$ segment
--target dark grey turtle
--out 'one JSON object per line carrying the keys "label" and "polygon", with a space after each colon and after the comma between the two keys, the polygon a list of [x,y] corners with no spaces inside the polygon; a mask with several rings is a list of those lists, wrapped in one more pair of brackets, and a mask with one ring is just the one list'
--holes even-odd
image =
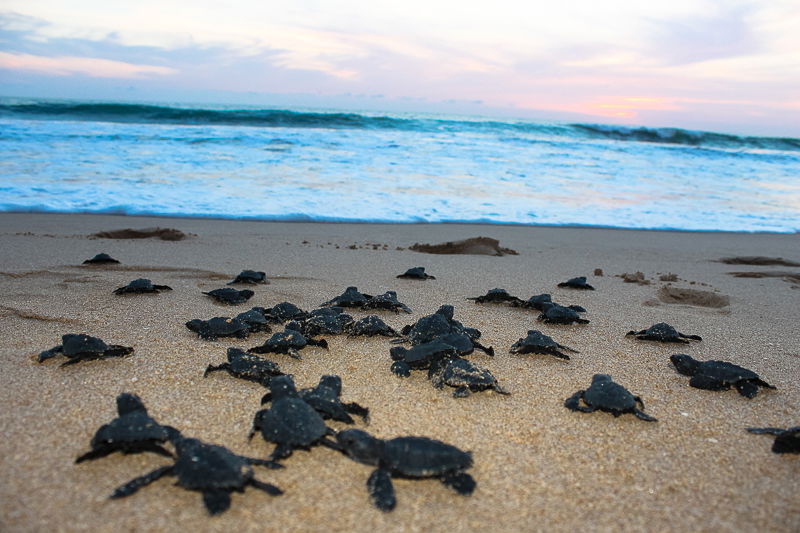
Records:
{"label": "dark grey turtle", "polygon": [[357,287],[353,286],[350,286],[340,295],[320,305],[322,307],[332,306],[345,307],[359,308],[366,304],[372,297],[371,295],[364,294],[358,291]]}
{"label": "dark grey turtle", "polygon": [[569,356],[559,350],[565,350],[574,353],[580,353],[573,349],[555,342],[552,338],[536,330],[528,330],[526,337],[520,339],[511,346],[510,353],[515,354],[525,354],[532,353],[552,355],[560,359],[570,360]]}
{"label": "dark grey turtle", "polygon": [[269,282],[266,277],[266,273],[265,272],[249,270],[244,270],[233,279],[228,285],[235,284],[268,284]]}
{"label": "dark grey turtle", "polygon": [[[298,393],[300,398],[310,405],[325,419],[331,419],[350,424],[355,423],[350,414],[361,417],[367,423],[369,418],[369,410],[356,403],[342,403],[340,398],[342,390],[342,379],[336,375],[323,375],[317,387],[301,389]],[[272,401],[272,394],[268,393],[263,396],[261,401],[262,405]]]}
{"label": "dark grey turtle", "polygon": [[409,377],[412,369],[432,369],[431,365],[446,358],[458,356],[458,351],[452,344],[446,343],[437,339],[426,343],[420,344],[409,349],[399,346],[390,348],[390,355],[394,362],[391,367],[391,371],[400,377]]}
{"label": "dark grey turtle", "polygon": [[177,455],[174,464],[156,469],[149,473],[134,479],[114,490],[110,498],[116,499],[132,495],[145,486],[165,476],[177,476],[177,485],[186,489],[201,492],[205,506],[211,515],[219,514],[230,508],[232,492],[243,492],[246,487],[253,487],[273,496],[282,494],[282,490],[271,484],[255,479],[252,464],[274,468],[283,467],[272,461],[240,456],[221,446],[208,444],[196,439],[179,437],[173,440]]}
{"label": "dark grey turtle", "polygon": [[776,436],[771,450],[775,453],[800,453],[800,426],[796,426],[785,429],[769,427],[757,428],[746,428],[748,432],[755,434],[767,434]]}
{"label": "dark grey turtle", "polygon": [[153,293],[159,293],[163,291],[172,291],[171,287],[164,285],[155,285],[148,279],[140,278],[130,282],[128,285],[116,289],[112,292],[117,295],[130,294]]}
{"label": "dark grey turtle", "polygon": [[258,411],[254,418],[253,425],[248,438],[252,438],[258,431],[266,441],[277,445],[270,456],[271,461],[289,457],[295,449],[308,449],[313,446],[320,444],[336,448],[336,444],[326,438],[334,432],[326,426],[321,415],[310,405],[300,397],[290,376],[279,376],[271,380],[270,387],[271,408]]}
{"label": "dark grey turtle", "polygon": [[108,345],[101,339],[84,334],[66,334],[62,336],[62,344],[40,353],[38,357],[38,362],[42,362],[58,355],[63,355],[67,357],[69,361],[63,362],[61,366],[74,364],[83,361],[113,357],[123,357],[130,354],[135,350],[131,347],[127,347],[118,345]]}
{"label": "dark grey turtle", "polygon": [[400,337],[399,333],[385,323],[381,318],[376,315],[368,315],[348,325],[345,329],[349,336],[372,336],[379,335],[389,337]]}
{"label": "dark grey turtle", "polygon": [[259,383],[268,388],[271,378],[285,374],[280,369],[277,363],[245,352],[239,348],[231,347],[227,349],[227,358],[228,362],[217,365],[209,365],[203,374],[205,378],[209,373],[219,371],[226,371],[233,376],[242,379]]}
{"label": "dark grey turtle", "polygon": [[646,329],[639,331],[629,331],[625,336],[634,336],[639,340],[648,340],[662,342],[681,343],[688,344],[690,340],[703,340],[699,335],[686,335],[677,331],[677,330],[668,324],[664,323],[658,323]]}
{"label": "dark grey turtle", "polygon": [[293,320],[303,320],[309,316],[308,313],[290,302],[282,302],[269,309],[265,310],[267,318],[282,323]]}
{"label": "dark grey turtle", "polygon": [[175,428],[160,425],[148,415],[146,408],[139,397],[130,393],[122,393],[116,399],[118,417],[100,427],[91,440],[91,450],[76,459],[76,463],[104,457],[114,452],[129,454],[145,452],[151,452],[169,457],[174,455],[160,445],[179,434]]}
{"label": "dark grey turtle", "polygon": [[397,313],[401,310],[407,313],[411,313],[412,311],[409,307],[402,303],[397,298],[397,293],[390,290],[383,294],[371,297],[366,303],[361,306],[361,310],[388,310]]}
{"label": "dark grey turtle", "polygon": [[95,265],[110,264],[119,264],[120,262],[109,255],[105,253],[99,253],[93,257],[84,261],[83,260],[83,264]]}
{"label": "dark grey turtle", "polygon": [[587,283],[587,279],[584,275],[579,277],[572,278],[564,282],[560,283],[556,286],[563,288],[569,288],[587,290],[595,290],[594,287]]}
{"label": "dark grey turtle", "polygon": [[474,479],[465,472],[473,463],[471,454],[447,443],[424,437],[409,436],[383,440],[374,437],[360,429],[348,429],[338,433],[336,439],[341,451],[355,461],[377,467],[368,478],[367,485],[373,504],[382,511],[389,512],[396,506],[396,499],[391,477],[399,477],[415,479],[428,478],[436,478],[463,496],[472,494],[476,486]]}
{"label": "dark grey turtle", "polygon": [[495,288],[488,291],[486,295],[475,297],[468,297],[467,300],[472,300],[478,303],[509,303],[513,305],[520,305],[524,302],[520,298],[510,295],[505,289]]}
{"label": "dark grey turtle", "polygon": [[[465,327],[462,323],[454,319],[454,307],[450,305],[442,305],[435,313],[422,317],[413,324],[405,326],[401,331],[407,341],[414,345],[422,344],[447,335],[467,335],[471,341],[474,348],[480,349],[490,355],[494,354],[493,348],[483,346],[476,340],[481,337],[481,332],[474,328]],[[400,340],[395,342],[404,342]]]}
{"label": "dark grey turtle", "polygon": [[208,320],[192,319],[185,324],[188,329],[196,333],[201,338],[208,340],[215,340],[219,337],[226,337],[247,338],[251,330],[249,325],[245,322],[237,318],[221,317],[215,317]]}
{"label": "dark grey turtle", "polygon": [[762,380],[755,372],[729,362],[712,360],[708,361],[699,361],[686,354],[673,354],[669,357],[679,373],[692,377],[689,383],[692,387],[708,390],[728,390],[733,386],[743,397],[752,398],[756,396],[760,387],[772,389],[777,388]]}
{"label": "dark grey turtle", "polygon": [[328,335],[337,335],[345,333],[347,326],[353,322],[353,316],[343,312],[342,307],[331,307],[314,310],[310,313],[308,317],[300,323],[303,334],[307,336]]}
{"label": "dark grey turtle", "polygon": [[544,294],[535,295],[531,297],[520,305],[541,311],[544,311],[543,304],[548,303],[553,303],[552,300],[551,294],[543,293]]}
{"label": "dark grey turtle", "polygon": [[589,320],[581,318],[577,311],[572,308],[553,303],[543,302],[542,305],[543,312],[537,318],[537,320],[545,323],[560,324],[570,324],[575,323],[584,324],[588,324]]}
{"label": "dark grey turtle", "polygon": [[414,267],[409,269],[404,273],[400,275],[396,276],[397,278],[412,279],[423,280],[432,279],[436,279],[435,277],[426,273],[424,267]]}
{"label": "dark grey turtle", "polygon": [[[630,413],[642,420],[654,423],[657,419],[643,412],[644,405],[640,397],[632,394],[622,386],[613,381],[609,375],[603,374],[595,374],[592,379],[592,385],[586,390],[580,390],[565,401],[564,406],[571,410],[589,413],[599,410],[611,413],[616,417],[624,413]],[[581,398],[586,405],[580,404]],[[641,406],[641,411],[637,406]]]}
{"label": "dark grey turtle", "polygon": [[282,353],[297,359],[301,359],[298,351],[310,345],[328,349],[327,341],[323,339],[317,340],[309,338],[304,335],[298,330],[287,327],[284,331],[274,333],[263,345],[251,348],[247,351],[253,353]]}
{"label": "dark grey turtle", "polygon": [[240,290],[229,288],[220,288],[222,289],[217,289],[207,292],[202,293],[209,296],[215,300],[223,304],[230,305],[238,305],[244,303],[248,300],[255,294],[254,291],[248,289]]}
{"label": "dark grey turtle", "polygon": [[251,333],[262,332],[270,332],[271,330],[268,319],[264,312],[264,308],[260,307],[253,307],[251,310],[241,313],[234,318],[244,323],[245,323]]}
{"label": "dark grey turtle", "polygon": [[459,357],[447,359],[446,364],[438,364],[430,376],[434,387],[441,388],[445,385],[456,388],[452,396],[459,398],[469,396],[471,393],[490,389],[500,394],[511,394],[500,386],[489,370]]}

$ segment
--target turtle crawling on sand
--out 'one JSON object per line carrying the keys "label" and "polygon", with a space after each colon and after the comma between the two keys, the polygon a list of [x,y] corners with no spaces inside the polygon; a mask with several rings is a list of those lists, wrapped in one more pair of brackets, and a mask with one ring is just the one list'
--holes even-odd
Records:
{"label": "turtle crawling on sand", "polygon": [[388,310],[397,313],[401,310],[407,313],[411,313],[412,311],[408,306],[398,300],[396,292],[390,290],[383,294],[371,297],[366,303],[361,306],[361,310]]}
{"label": "turtle crawling on sand", "polygon": [[387,512],[396,508],[396,498],[391,477],[400,477],[413,479],[436,478],[463,496],[472,494],[476,486],[475,480],[465,471],[473,465],[471,453],[463,451],[447,443],[425,437],[399,437],[387,440],[379,439],[360,429],[348,429],[338,433],[336,439],[339,449],[346,455],[355,461],[377,467],[368,478],[367,485],[368,491],[374,505],[382,511]]}
{"label": "turtle crawling on sand", "polygon": [[587,283],[587,277],[583,276],[572,278],[564,282],[558,284],[557,286],[563,288],[570,288],[586,290],[595,290],[594,287]]}
{"label": "turtle crawling on sand", "polygon": [[[301,389],[298,393],[299,397],[314,408],[324,419],[331,419],[350,424],[355,423],[350,414],[361,417],[364,421],[368,421],[369,415],[369,410],[354,402],[342,403],[340,398],[342,391],[342,379],[336,375],[323,375],[316,387]],[[264,394],[261,401],[262,405],[272,401],[272,392]]]}
{"label": "turtle crawling on sand", "polygon": [[559,350],[565,350],[574,353],[579,353],[573,349],[555,342],[552,338],[536,330],[529,330],[526,337],[520,339],[511,346],[510,353],[515,354],[522,354],[533,353],[553,355],[558,358],[569,360],[569,356]]}
{"label": "turtle crawling on sand", "polygon": [[391,366],[391,371],[399,377],[410,377],[412,369],[432,369],[433,364],[448,358],[458,356],[458,351],[452,344],[436,339],[432,341],[414,346],[410,350],[400,346],[390,348],[390,355],[394,362]]}
{"label": "turtle crawling on sand", "polygon": [[[654,423],[657,419],[643,412],[644,405],[640,397],[632,394],[626,389],[612,380],[611,376],[604,374],[595,374],[592,379],[592,385],[587,389],[578,391],[564,402],[564,406],[571,410],[590,413],[596,410],[606,411],[617,417],[625,413],[630,413],[642,420]],[[582,399],[585,405],[579,404]],[[641,406],[641,411],[637,406]]]}
{"label": "turtle crawling on sand", "polygon": [[358,291],[357,287],[349,285],[341,295],[337,296],[319,305],[322,307],[326,307],[333,306],[344,307],[359,308],[366,304],[372,297],[371,295],[364,294]]}
{"label": "turtle crawling on sand", "polygon": [[446,363],[437,363],[430,374],[430,378],[434,387],[441,388],[445,385],[456,388],[452,395],[457,398],[468,397],[471,393],[490,389],[500,394],[509,395],[508,391],[501,387],[489,370],[460,357],[446,359]]}
{"label": "turtle crawling on sand", "polygon": [[[401,331],[406,339],[391,341],[395,343],[408,341],[413,345],[418,345],[448,336],[447,342],[455,341],[463,344],[463,339],[451,335],[463,335],[467,336],[473,348],[479,349],[490,355],[494,355],[493,347],[485,347],[477,341],[482,335],[480,331],[474,328],[464,326],[461,322],[454,319],[454,307],[450,305],[443,305],[434,313],[420,318],[413,324],[404,326]],[[472,351],[460,349],[462,355]]]}
{"label": "turtle crawling on sand", "polygon": [[374,336],[379,335],[389,337],[400,337],[399,333],[385,323],[381,318],[376,315],[367,315],[367,316],[349,324],[345,327],[345,331],[350,336]]}
{"label": "turtle crawling on sand", "polygon": [[42,362],[58,355],[63,355],[67,357],[69,361],[63,362],[61,366],[74,364],[83,361],[113,357],[123,357],[130,354],[135,350],[131,347],[127,347],[118,345],[108,345],[101,339],[84,334],[66,334],[62,336],[62,344],[40,353],[38,357],[38,362]]}
{"label": "turtle crawling on sand", "polygon": [[78,457],[75,462],[78,463],[103,457],[117,451],[127,454],[150,452],[169,457],[174,457],[171,453],[160,445],[179,434],[175,428],[160,425],[148,415],[146,408],[139,397],[130,393],[122,393],[116,399],[118,417],[98,429],[91,441],[91,450]]}
{"label": "turtle crawling on sand", "polygon": [[691,376],[690,386],[701,389],[710,390],[728,390],[733,386],[743,397],[752,398],[756,396],[760,387],[772,389],[777,388],[762,380],[755,372],[729,362],[712,360],[708,361],[699,361],[686,354],[674,354],[670,356],[670,360],[679,372],[684,375]]}
{"label": "turtle crawling on sand", "polygon": [[200,338],[208,340],[215,340],[219,337],[226,337],[247,338],[251,330],[249,324],[237,318],[221,317],[215,317],[208,320],[193,319],[185,323],[186,327],[197,334]]}
{"label": "turtle crawling on sand", "polygon": [[158,468],[119,487],[112,493],[111,498],[116,499],[129,496],[145,486],[167,475],[177,477],[176,485],[187,489],[201,492],[205,506],[211,515],[221,514],[231,506],[231,492],[243,492],[246,487],[253,487],[273,496],[282,494],[282,490],[271,484],[255,479],[252,465],[258,465],[270,468],[281,468],[282,466],[272,461],[240,456],[221,446],[204,443],[199,440],[177,436],[172,440],[178,455],[173,465]]}
{"label": "turtle crawling on sand", "polygon": [[785,429],[769,427],[757,428],[746,428],[748,432],[755,434],[767,434],[776,436],[771,450],[775,453],[800,453],[800,426],[796,426]]}
{"label": "turtle crawling on sand", "polygon": [[245,270],[235,277],[235,279],[228,283],[228,285],[235,284],[269,284],[268,280],[266,278],[266,273],[261,271]]}
{"label": "turtle crawling on sand", "polygon": [[423,280],[432,279],[436,279],[435,277],[426,273],[424,267],[414,267],[409,269],[405,273],[396,276],[397,278],[412,279]]}
{"label": "turtle crawling on sand", "polygon": [[541,322],[556,324],[570,324],[575,323],[584,324],[588,324],[590,320],[582,319],[574,307],[567,307],[551,302],[544,302],[541,304],[542,312],[536,319]]}
{"label": "turtle crawling on sand", "polygon": [[222,289],[217,289],[207,292],[203,292],[203,294],[207,295],[219,302],[228,305],[238,305],[244,303],[248,300],[255,294],[254,291],[248,289],[240,290],[229,288],[220,288]]}
{"label": "turtle crawling on sand", "polygon": [[130,282],[128,285],[116,289],[112,292],[117,295],[128,294],[157,293],[164,291],[172,291],[171,287],[164,285],[155,285],[148,279],[140,278]]}
{"label": "turtle crawling on sand", "polygon": [[695,335],[686,335],[677,331],[675,328],[666,323],[658,323],[646,329],[639,331],[629,331],[625,336],[634,336],[639,340],[646,340],[662,342],[683,343],[688,344],[690,340],[702,341],[702,337]]}
{"label": "turtle crawling on sand", "polygon": [[119,264],[120,262],[109,255],[105,253],[99,253],[93,257],[84,261],[83,260],[83,264],[95,265],[110,264]]}
{"label": "turtle crawling on sand", "polygon": [[286,354],[295,359],[302,359],[298,351],[308,346],[317,346],[328,350],[328,344],[324,339],[316,340],[305,336],[298,330],[291,327],[289,323],[284,331],[273,334],[263,345],[254,347],[247,350],[252,353],[279,353]]}
{"label": "turtle crawling on sand", "polygon": [[227,362],[217,365],[208,365],[202,377],[207,377],[208,373],[219,371],[226,371],[231,375],[238,378],[259,383],[267,388],[272,378],[284,374],[280,369],[277,363],[245,352],[239,348],[231,347],[227,351]]}
{"label": "turtle crawling on sand", "polygon": [[484,295],[476,297],[468,297],[467,300],[472,300],[478,303],[510,303],[511,305],[518,306],[523,304],[523,301],[519,298],[510,294],[504,289],[499,288],[495,288],[490,290]]}

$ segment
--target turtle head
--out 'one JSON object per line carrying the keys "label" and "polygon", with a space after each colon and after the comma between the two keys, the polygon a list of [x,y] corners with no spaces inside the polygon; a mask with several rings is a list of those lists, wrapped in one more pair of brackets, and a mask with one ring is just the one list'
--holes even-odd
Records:
{"label": "turtle head", "polygon": [[678,372],[684,375],[691,376],[695,375],[698,371],[701,363],[690,356],[686,354],[674,354],[670,356],[670,360],[676,368]]}
{"label": "turtle head", "polygon": [[273,402],[282,398],[287,398],[298,397],[298,394],[295,385],[291,376],[285,375],[281,376],[278,376],[270,380],[270,393],[271,391]]}
{"label": "turtle head", "polygon": [[229,363],[233,363],[233,361],[239,358],[248,354],[239,348],[233,347],[229,347],[227,350],[227,358]]}
{"label": "turtle head", "polygon": [[337,395],[341,394],[342,386],[342,382],[341,378],[337,375],[325,375],[321,377],[320,382],[319,381],[320,386],[331,389],[336,392]]}
{"label": "turtle head", "polygon": [[120,416],[136,411],[141,411],[147,413],[146,409],[142,401],[137,395],[130,393],[121,393],[116,400],[118,412]]}
{"label": "turtle head", "polygon": [[352,459],[358,462],[370,465],[378,465],[383,451],[383,441],[372,436],[363,430],[355,429],[350,429],[339,432],[336,436],[337,442],[341,448],[342,452]]}
{"label": "turtle head", "polygon": [[448,321],[452,321],[454,316],[454,307],[451,305],[442,305],[436,312],[436,313],[444,316]]}
{"label": "turtle head", "polygon": [[401,346],[398,346],[390,348],[390,355],[393,361],[399,361],[405,359],[406,354],[409,350]]}
{"label": "turtle head", "polygon": [[595,374],[592,378],[592,385],[597,384],[605,382],[609,382],[613,381],[610,375],[604,374]]}

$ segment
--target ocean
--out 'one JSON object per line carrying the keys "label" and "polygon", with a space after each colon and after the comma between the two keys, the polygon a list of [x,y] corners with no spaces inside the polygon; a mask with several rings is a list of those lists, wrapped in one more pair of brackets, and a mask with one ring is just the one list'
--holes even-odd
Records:
{"label": "ocean", "polygon": [[759,232],[800,232],[800,139],[748,136],[678,129],[410,114],[218,106],[29,100],[0,98],[0,211],[107,213],[276,220],[378,222],[477,222],[493,224],[576,225],[626,228]]}

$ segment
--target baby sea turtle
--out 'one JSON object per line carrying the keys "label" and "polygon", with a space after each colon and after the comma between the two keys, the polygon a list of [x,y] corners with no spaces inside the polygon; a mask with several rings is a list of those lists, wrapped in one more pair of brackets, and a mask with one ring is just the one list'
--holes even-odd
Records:
{"label": "baby sea turtle", "polygon": [[258,411],[255,416],[249,438],[259,431],[267,442],[277,444],[270,457],[271,460],[287,458],[298,448],[307,449],[318,444],[335,447],[335,443],[328,440],[326,436],[334,433],[325,424],[321,415],[300,397],[290,376],[279,376],[271,380],[270,387],[271,408]]}
{"label": "baby sea turtle", "polygon": [[537,320],[545,323],[560,324],[570,324],[575,323],[584,324],[588,324],[589,320],[581,318],[576,310],[572,308],[553,303],[544,302],[542,304],[542,312],[537,318]]}
{"label": "baby sea turtle", "polygon": [[76,463],[103,457],[117,451],[127,454],[146,452],[151,452],[169,457],[174,457],[171,453],[160,445],[178,434],[178,431],[170,426],[162,426],[149,416],[145,407],[140,398],[134,394],[128,393],[122,393],[116,398],[118,417],[98,429],[91,441],[91,450],[76,459]]}
{"label": "baby sea turtle", "polygon": [[586,290],[595,290],[594,287],[587,283],[587,279],[584,275],[579,277],[572,278],[564,282],[560,283],[556,286],[563,288],[570,288]]}
{"label": "baby sea turtle", "polygon": [[235,377],[259,383],[268,388],[271,378],[285,374],[280,369],[277,363],[254,355],[249,354],[238,348],[230,347],[227,351],[227,356],[228,362],[217,365],[209,365],[203,374],[205,378],[209,373],[223,370]]}
{"label": "baby sea turtle", "polygon": [[235,284],[268,284],[269,282],[266,278],[266,274],[265,272],[249,270],[245,270],[236,276],[234,280],[228,283],[228,285]]}
{"label": "baby sea turtle", "polygon": [[677,331],[670,325],[662,322],[655,324],[649,328],[639,331],[629,331],[625,336],[634,336],[639,340],[648,340],[662,342],[683,343],[688,344],[690,340],[703,340],[699,335],[686,335]]}
{"label": "baby sea turtle", "polygon": [[321,304],[321,307],[335,306],[342,307],[360,308],[368,302],[373,297],[370,295],[364,294],[358,291],[357,287],[353,286],[350,286],[340,295],[328,301]]}
{"label": "baby sea turtle", "polygon": [[344,313],[342,307],[330,307],[315,310],[310,312],[308,317],[301,322],[299,322],[300,330],[304,335],[312,337],[319,335],[334,335],[343,334],[347,326],[353,322],[353,318],[351,315]]}
{"label": "baby sea turtle", "polygon": [[209,296],[221,303],[229,305],[236,305],[244,303],[252,297],[255,293],[250,289],[239,290],[231,288],[220,288],[222,289],[217,289],[207,292],[202,293]]}
{"label": "baby sea turtle", "polygon": [[437,339],[432,341],[414,346],[410,350],[400,346],[390,348],[390,355],[394,362],[391,366],[391,371],[399,377],[409,377],[412,369],[431,369],[432,364],[450,357],[456,357],[458,354],[456,347]]}
{"label": "baby sea turtle", "polygon": [[401,310],[407,313],[411,313],[412,311],[409,307],[402,303],[397,298],[397,293],[390,290],[383,294],[371,297],[366,303],[361,306],[361,309],[366,310],[370,310],[374,309],[379,310],[388,310],[397,313]]}
{"label": "baby sea turtle", "polygon": [[83,260],[83,264],[97,265],[104,264],[119,264],[120,262],[109,255],[105,253],[99,253],[93,257],[84,261]]}
{"label": "baby sea turtle", "polygon": [[110,357],[123,357],[130,354],[135,350],[131,347],[127,347],[118,345],[108,345],[101,339],[84,334],[66,334],[62,336],[62,344],[40,353],[38,357],[38,363],[61,354],[67,357],[68,361],[64,362],[61,366],[71,365],[82,361],[98,359],[102,359]]}
{"label": "baby sea turtle", "polygon": [[293,320],[303,320],[309,316],[309,314],[297,306],[289,302],[282,302],[269,309],[264,310],[268,318],[280,323],[284,323]]}
{"label": "baby sea turtle", "polygon": [[345,331],[351,336],[372,336],[379,335],[389,337],[400,337],[399,333],[385,323],[381,318],[376,315],[368,315],[346,326]]}
{"label": "baby sea turtle", "polygon": [[270,332],[271,330],[268,319],[264,312],[264,308],[258,307],[253,307],[251,310],[241,313],[234,318],[244,323],[245,323],[251,333],[262,332]]}
{"label": "baby sea turtle", "polygon": [[[342,390],[342,379],[336,375],[323,375],[316,387],[301,389],[298,393],[299,397],[314,408],[324,419],[331,419],[350,424],[355,423],[350,414],[361,417],[364,421],[368,421],[370,411],[356,403],[342,403],[340,398]],[[261,401],[262,405],[272,401],[272,394],[268,393],[263,396]]]}
{"label": "baby sea turtle", "polygon": [[528,330],[526,337],[520,339],[511,346],[510,353],[515,354],[525,354],[529,353],[548,354],[562,359],[569,360],[569,356],[559,350],[565,350],[574,353],[579,353],[573,349],[555,342],[552,338],[536,330]]}
{"label": "baby sea turtle", "polygon": [[215,340],[219,337],[226,337],[247,338],[250,332],[250,328],[248,324],[236,318],[222,317],[216,317],[206,320],[195,319],[185,323],[186,327],[197,334],[201,338],[208,340]]}
{"label": "baby sea turtle", "polygon": [[155,293],[159,293],[162,291],[169,291],[173,289],[165,285],[155,285],[148,279],[141,278],[132,281],[127,285],[116,289],[112,292],[117,295],[128,294]]}
{"label": "baby sea turtle", "polygon": [[177,485],[187,489],[201,492],[205,506],[211,515],[219,514],[230,508],[232,491],[241,492],[249,486],[263,491],[273,496],[282,494],[282,490],[274,485],[255,479],[252,465],[259,465],[278,469],[282,466],[270,461],[236,455],[225,447],[205,443],[197,439],[178,437],[174,441],[177,457],[173,465],[160,467],[117,488],[111,495],[112,499],[130,496],[143,487],[167,475],[177,477]]}
{"label": "baby sea turtle", "polygon": [[776,437],[773,443],[772,450],[775,453],[800,453],[800,426],[796,426],[785,429],[769,427],[759,428],[746,428],[748,432],[755,434],[770,434]]}
{"label": "baby sea turtle", "polygon": [[396,505],[396,499],[391,477],[399,477],[416,479],[427,478],[438,478],[442,483],[463,495],[471,495],[477,484],[465,471],[473,465],[471,453],[463,451],[452,445],[429,438],[412,436],[395,438],[387,440],[378,439],[359,429],[348,429],[338,433],[336,439],[341,451],[355,461],[377,467],[368,478],[367,485],[368,491],[374,505],[383,512],[392,511]]}
{"label": "baby sea turtle", "polygon": [[762,380],[755,372],[729,362],[712,360],[708,361],[699,361],[686,354],[674,354],[669,357],[680,374],[691,376],[689,384],[694,388],[709,390],[728,390],[733,386],[743,397],[752,398],[757,395],[759,386],[772,389],[777,388]]}
{"label": "baby sea turtle", "polygon": [[520,298],[510,295],[505,289],[495,288],[488,291],[486,295],[475,297],[468,297],[467,300],[472,300],[478,303],[509,303],[513,305],[520,305],[524,302]]}
{"label": "baby sea turtle", "polygon": [[298,351],[309,345],[316,346],[328,349],[327,341],[323,339],[317,340],[306,337],[300,331],[287,327],[284,331],[274,333],[263,345],[251,348],[247,351],[253,353],[281,353],[297,359],[301,359]]}
{"label": "baby sea turtle", "polygon": [[[474,328],[466,327],[460,322],[454,319],[454,307],[450,305],[442,305],[435,313],[420,318],[414,324],[405,326],[401,331],[407,341],[414,345],[422,344],[447,335],[460,334],[468,336],[474,348],[480,349],[490,355],[494,354],[493,348],[484,346],[476,341],[481,337],[481,332]],[[403,342],[403,340],[397,340],[392,342]]]}
{"label": "baby sea turtle", "polygon": [[[564,406],[571,410],[589,413],[599,410],[611,413],[616,417],[624,413],[632,413],[639,419],[654,423],[657,419],[643,412],[644,404],[639,396],[635,396],[622,386],[613,381],[609,375],[603,374],[595,374],[592,379],[592,385],[586,390],[580,390],[565,401]],[[580,405],[581,398],[586,405]],[[637,404],[641,406],[641,410],[637,408]]]}
{"label": "baby sea turtle", "polygon": [[542,293],[544,294],[535,295],[531,297],[527,300],[522,303],[522,306],[535,309],[543,312],[543,304],[548,303],[553,303],[552,300],[551,294],[547,293]]}
{"label": "baby sea turtle", "polygon": [[426,273],[424,267],[414,267],[409,269],[404,273],[400,275],[396,276],[397,278],[412,279],[424,280],[431,279],[436,279],[435,277]]}
{"label": "baby sea turtle", "polygon": [[491,389],[500,394],[511,394],[500,386],[494,376],[486,369],[462,358],[457,357],[448,359],[446,364],[438,364],[430,375],[434,387],[441,388],[445,385],[456,388],[452,395],[457,398],[466,397],[475,392]]}

